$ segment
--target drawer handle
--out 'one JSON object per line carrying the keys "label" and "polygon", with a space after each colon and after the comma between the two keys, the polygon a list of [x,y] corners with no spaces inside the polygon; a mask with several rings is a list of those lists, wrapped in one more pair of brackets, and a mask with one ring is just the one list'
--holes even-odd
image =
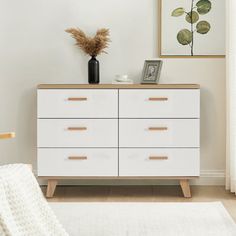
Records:
{"label": "drawer handle", "polygon": [[168,156],[151,156],[150,155],[149,160],[168,160]]}
{"label": "drawer handle", "polygon": [[83,131],[87,130],[87,127],[68,127],[67,129],[70,131]]}
{"label": "drawer handle", "polygon": [[168,101],[168,98],[166,97],[151,97],[147,100],[152,101]]}
{"label": "drawer handle", "polygon": [[168,127],[149,127],[148,130],[151,131],[164,131],[168,130]]}
{"label": "drawer handle", "polygon": [[68,159],[71,160],[87,160],[88,159],[87,156],[69,156]]}
{"label": "drawer handle", "polygon": [[85,97],[70,97],[69,96],[68,101],[86,101],[89,100]]}

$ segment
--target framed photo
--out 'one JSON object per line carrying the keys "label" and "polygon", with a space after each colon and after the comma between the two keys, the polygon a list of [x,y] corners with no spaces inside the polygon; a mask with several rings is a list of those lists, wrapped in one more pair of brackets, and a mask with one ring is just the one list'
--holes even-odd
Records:
{"label": "framed photo", "polygon": [[144,64],[143,72],[142,75],[142,79],[141,83],[144,84],[157,84],[159,81],[160,76],[162,67],[163,61],[159,60],[146,60]]}
{"label": "framed photo", "polygon": [[225,4],[225,0],[177,0],[179,1],[171,0],[159,0],[159,51],[160,57],[225,57],[225,51]]}

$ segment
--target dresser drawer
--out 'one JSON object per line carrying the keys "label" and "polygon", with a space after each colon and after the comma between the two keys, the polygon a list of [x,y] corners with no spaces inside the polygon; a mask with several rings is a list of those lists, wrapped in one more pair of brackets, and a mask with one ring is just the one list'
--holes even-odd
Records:
{"label": "dresser drawer", "polygon": [[48,149],[38,148],[38,176],[118,176],[118,149],[81,149]]}
{"label": "dresser drawer", "polygon": [[90,89],[38,89],[38,118],[118,118],[118,90]]}
{"label": "dresser drawer", "polygon": [[199,155],[199,149],[191,149],[193,148],[184,149],[178,148],[180,149],[128,149],[120,149],[119,154],[119,176],[161,176],[159,177],[166,176],[176,177],[181,176],[200,176]]}
{"label": "dresser drawer", "polygon": [[128,90],[120,90],[119,95],[119,110],[121,118],[200,118],[200,89],[157,89],[135,89],[131,90],[127,89]]}
{"label": "dresser drawer", "polygon": [[118,120],[114,119],[38,119],[38,147],[118,147]]}
{"label": "dresser drawer", "polygon": [[199,147],[199,119],[120,119],[119,124],[119,141],[120,147]]}

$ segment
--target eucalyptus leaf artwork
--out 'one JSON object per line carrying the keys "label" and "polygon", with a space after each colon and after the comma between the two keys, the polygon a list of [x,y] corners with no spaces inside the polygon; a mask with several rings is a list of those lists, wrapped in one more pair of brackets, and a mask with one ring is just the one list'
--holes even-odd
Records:
{"label": "eucalyptus leaf artwork", "polygon": [[226,32],[226,14],[226,0],[158,0],[159,4],[159,25],[158,23],[159,36],[158,40],[159,56],[162,57],[178,58],[187,57],[185,58],[204,57],[224,57],[226,48],[225,36]]}
{"label": "eucalyptus leaf artwork", "polygon": [[174,17],[179,17],[183,16],[185,17],[185,21],[189,23],[189,28],[185,28],[180,30],[177,35],[177,39],[178,43],[184,46],[189,46],[190,48],[190,55],[194,57],[194,44],[195,34],[197,34],[206,35],[211,29],[211,23],[205,20],[201,20],[201,17],[209,13],[212,9],[212,1],[210,0],[190,0],[189,3],[191,4],[190,9],[186,9],[182,7],[179,7],[173,10],[171,16]]}

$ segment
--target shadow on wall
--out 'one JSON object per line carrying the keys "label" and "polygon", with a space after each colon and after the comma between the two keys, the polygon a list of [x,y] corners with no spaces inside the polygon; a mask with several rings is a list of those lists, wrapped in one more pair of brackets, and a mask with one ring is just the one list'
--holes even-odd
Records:
{"label": "shadow on wall", "polygon": [[17,149],[17,160],[22,163],[32,163],[35,170],[36,158],[36,153],[37,141],[36,137],[37,123],[37,96],[37,92],[36,87],[32,87],[27,89],[22,93],[18,102],[16,119],[16,123],[17,131],[16,129]]}
{"label": "shadow on wall", "polygon": [[[225,128],[220,130],[224,130],[220,137],[219,136],[218,131],[219,129],[215,124],[227,125],[226,124],[221,122],[217,112],[218,108],[218,104],[216,103],[215,96],[210,90],[202,86],[201,91],[201,114],[200,112],[201,120],[201,125],[200,123],[201,130],[201,135],[200,139],[201,143],[200,142],[201,148],[201,166],[205,166],[205,164],[206,158],[210,163],[214,163],[214,161],[219,161],[221,160],[216,160],[216,156],[214,155],[215,151],[213,147],[215,147],[219,142],[218,138],[222,139],[220,144],[225,150],[226,143],[225,139],[220,138],[222,137],[225,137]],[[226,166],[222,166],[221,169],[223,170]],[[213,117],[214,121],[213,123],[212,119]],[[206,153],[208,153],[208,156],[206,156]],[[208,115],[211,114],[211,116]]]}

